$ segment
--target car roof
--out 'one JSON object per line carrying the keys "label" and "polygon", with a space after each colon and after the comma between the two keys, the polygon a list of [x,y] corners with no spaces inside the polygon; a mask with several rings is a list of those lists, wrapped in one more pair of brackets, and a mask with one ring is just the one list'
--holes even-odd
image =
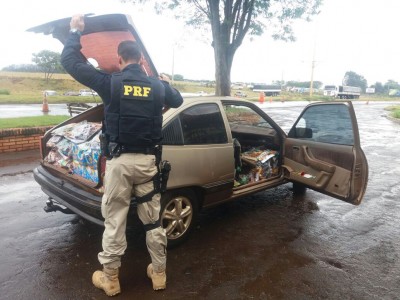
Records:
{"label": "car roof", "polygon": [[[204,103],[208,103],[212,102],[214,103],[223,102],[225,101],[230,103],[228,104],[237,104],[237,105],[245,103],[249,103],[254,105],[255,104],[251,101],[243,99],[239,99],[231,96],[216,96],[212,95],[214,96],[208,96],[188,97],[184,97],[184,101],[181,107],[177,109],[185,109],[186,106],[190,106],[193,104],[197,103],[199,104]],[[173,114],[176,109],[175,109],[171,108],[168,109],[168,110],[164,112],[163,116],[165,117],[163,118],[168,118]]]}
{"label": "car roof", "polygon": [[[150,76],[158,76],[158,73],[146,49],[130,16],[124,14],[88,15],[85,15],[85,28],[81,36],[82,49],[81,51],[87,59],[94,58],[99,65],[99,68],[109,73],[119,71],[118,65],[117,50],[118,44],[124,40],[132,40],[137,42],[141,48],[144,58],[143,70]],[[46,35],[51,35],[63,44],[65,43],[69,33],[71,17],[52,21],[29,29],[26,31],[37,33],[42,33]]]}
{"label": "car roof", "polygon": [[253,103],[253,102],[248,100],[242,99],[232,96],[217,96],[214,95],[210,96],[204,96],[188,97],[184,97],[184,104],[189,104],[197,102],[205,102],[203,103],[210,102],[228,101],[230,102],[239,104],[242,103]]}

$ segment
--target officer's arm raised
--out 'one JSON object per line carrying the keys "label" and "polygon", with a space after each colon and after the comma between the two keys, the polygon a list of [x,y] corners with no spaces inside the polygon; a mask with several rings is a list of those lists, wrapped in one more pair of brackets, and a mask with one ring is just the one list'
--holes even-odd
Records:
{"label": "officer's arm raised", "polygon": [[84,29],[84,20],[83,15],[76,15],[71,18],[70,25],[71,29],[70,33],[65,43],[61,56],[61,63],[66,71],[75,79],[82,84],[96,91],[103,98],[101,99],[109,98],[110,90],[110,75],[99,71],[89,64],[88,64],[86,59],[80,51],[82,47],[80,41],[81,33]]}
{"label": "officer's arm raised", "polygon": [[161,80],[161,83],[164,85],[165,89],[165,105],[169,107],[176,108],[180,106],[183,102],[183,99],[179,91],[169,85],[168,82]]}

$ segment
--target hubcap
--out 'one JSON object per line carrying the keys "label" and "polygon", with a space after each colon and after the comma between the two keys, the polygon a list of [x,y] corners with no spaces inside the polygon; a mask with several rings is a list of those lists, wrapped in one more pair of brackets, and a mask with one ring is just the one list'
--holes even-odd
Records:
{"label": "hubcap", "polygon": [[185,233],[189,227],[191,223],[193,214],[193,209],[189,199],[183,196],[177,196],[169,201],[165,207],[161,217],[161,220],[163,227],[166,231],[168,239],[177,239],[181,237]]}

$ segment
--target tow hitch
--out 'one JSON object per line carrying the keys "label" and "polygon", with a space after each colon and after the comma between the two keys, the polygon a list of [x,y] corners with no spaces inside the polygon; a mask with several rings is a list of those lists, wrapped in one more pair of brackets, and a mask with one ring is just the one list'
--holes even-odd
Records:
{"label": "tow hitch", "polygon": [[66,208],[64,208],[58,205],[53,203],[53,199],[49,197],[49,198],[46,202],[46,206],[43,208],[45,212],[49,213],[50,212],[54,212],[59,211],[65,214],[75,214],[70,209]]}

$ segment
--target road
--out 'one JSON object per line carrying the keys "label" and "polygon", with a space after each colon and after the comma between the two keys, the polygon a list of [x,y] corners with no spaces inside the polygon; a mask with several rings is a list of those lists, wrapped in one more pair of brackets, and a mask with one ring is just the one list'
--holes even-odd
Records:
{"label": "road", "polygon": [[49,112],[47,113],[42,112],[42,104],[30,104],[20,105],[4,104],[0,104],[0,108],[2,112],[0,118],[9,118],[22,117],[31,116],[54,115],[69,115],[66,104],[49,104]]}
{"label": "road", "polygon": [[[361,142],[369,163],[369,183],[362,205],[354,206],[309,190],[303,197],[293,197],[289,184],[202,212],[192,236],[186,243],[168,252],[168,287],[164,292],[153,292],[145,272],[149,259],[145,244],[143,230],[139,225],[131,228],[127,232],[128,246],[121,271],[122,294],[116,299],[269,299],[400,299],[400,183],[400,124],[388,120],[383,109],[388,103],[367,103],[359,101],[355,105],[361,136]],[[103,292],[93,287],[91,283],[92,272],[100,267],[96,256],[101,247],[102,228],[83,222],[75,216],[59,213],[45,213],[42,209],[47,198],[33,179],[29,166],[38,161],[36,156],[0,174],[0,263],[1,267],[0,280],[1,299],[107,299]],[[263,103],[262,108],[287,132],[306,103]],[[0,164],[1,171],[10,164]]]}

